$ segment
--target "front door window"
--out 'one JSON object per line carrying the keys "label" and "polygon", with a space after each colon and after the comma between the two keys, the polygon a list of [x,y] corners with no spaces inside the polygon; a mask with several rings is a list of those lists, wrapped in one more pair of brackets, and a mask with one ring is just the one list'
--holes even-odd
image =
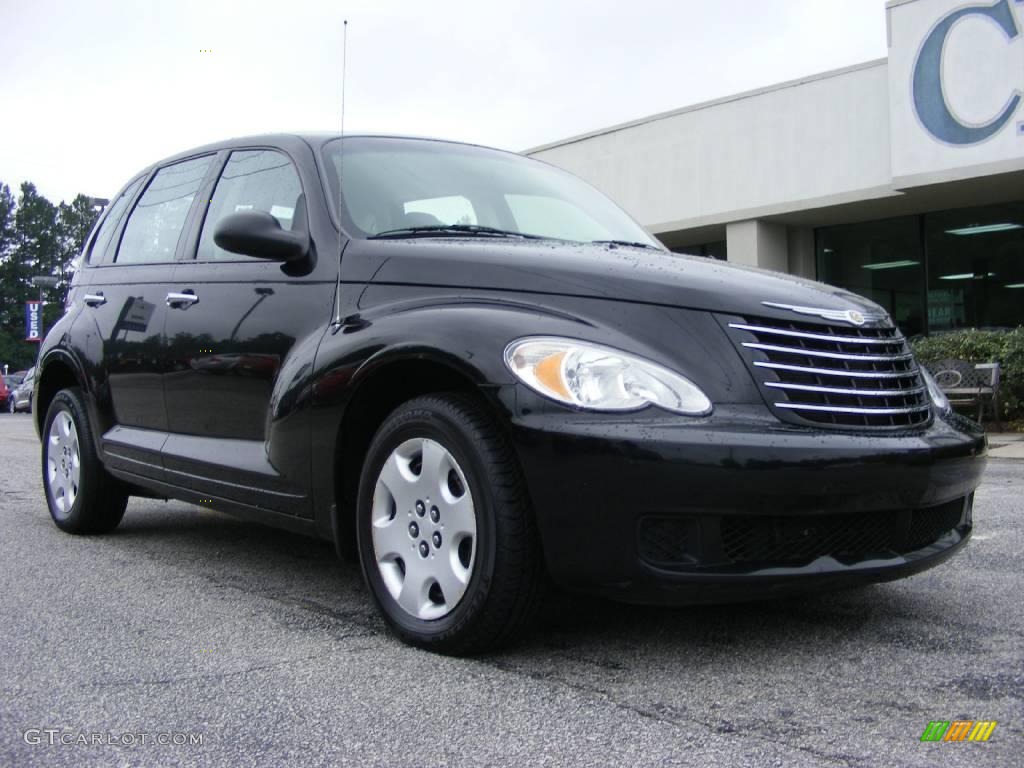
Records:
{"label": "front door window", "polygon": [[288,230],[295,228],[296,211],[301,202],[302,189],[295,167],[285,154],[271,150],[245,150],[232,153],[215,188],[203,226],[198,249],[198,260],[222,260],[235,261],[251,258],[226,251],[215,244],[213,236],[216,226],[223,217],[241,211],[264,211],[275,217],[282,228]]}

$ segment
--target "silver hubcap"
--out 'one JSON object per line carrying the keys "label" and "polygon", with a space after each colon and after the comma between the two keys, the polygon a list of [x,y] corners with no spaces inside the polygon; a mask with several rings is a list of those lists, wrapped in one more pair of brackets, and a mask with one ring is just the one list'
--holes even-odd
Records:
{"label": "silver hubcap", "polygon": [[389,593],[406,613],[423,620],[439,619],[451,612],[464,595],[472,573],[476,546],[476,518],[473,500],[464,473],[450,452],[433,439],[415,438],[404,442],[391,453],[381,470],[375,488],[371,513],[374,554],[381,577]]}
{"label": "silver hubcap", "polygon": [[70,513],[79,492],[81,465],[80,452],[77,431],[69,413],[61,410],[51,424],[46,445],[47,479],[56,516],[63,519]]}

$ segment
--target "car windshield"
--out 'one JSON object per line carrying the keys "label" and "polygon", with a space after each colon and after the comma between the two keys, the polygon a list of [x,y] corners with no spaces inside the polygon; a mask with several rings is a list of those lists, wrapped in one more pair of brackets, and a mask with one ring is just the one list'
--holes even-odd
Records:
{"label": "car windshield", "polygon": [[323,149],[332,197],[337,201],[338,179],[342,178],[343,218],[346,226],[362,237],[463,236],[473,237],[528,237],[587,242],[613,242],[662,249],[637,223],[601,193],[575,177],[552,166],[511,153],[448,142],[376,137],[351,137],[329,141]]}

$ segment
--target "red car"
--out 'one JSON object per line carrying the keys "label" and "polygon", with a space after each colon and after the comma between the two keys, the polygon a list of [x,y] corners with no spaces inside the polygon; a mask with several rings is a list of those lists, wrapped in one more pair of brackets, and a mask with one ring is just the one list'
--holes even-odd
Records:
{"label": "red car", "polygon": [[9,396],[10,398],[10,392],[6,384],[2,375],[0,375],[0,408],[7,407]]}

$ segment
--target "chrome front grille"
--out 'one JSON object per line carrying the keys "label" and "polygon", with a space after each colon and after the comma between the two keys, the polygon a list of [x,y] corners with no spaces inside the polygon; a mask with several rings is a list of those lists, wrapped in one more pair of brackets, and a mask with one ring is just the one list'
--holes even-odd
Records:
{"label": "chrome front grille", "polygon": [[905,338],[893,327],[854,328],[757,318],[730,319],[729,325],[768,402],[784,420],[829,427],[866,428],[906,428],[927,423],[931,419],[930,398]]}

